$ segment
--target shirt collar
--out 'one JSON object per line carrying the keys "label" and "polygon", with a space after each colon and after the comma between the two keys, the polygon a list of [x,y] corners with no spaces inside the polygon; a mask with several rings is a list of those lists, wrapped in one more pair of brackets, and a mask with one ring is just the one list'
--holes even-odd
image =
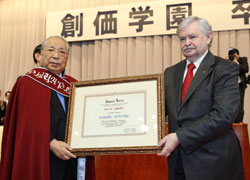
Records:
{"label": "shirt collar", "polygon": [[63,72],[58,75],[59,76],[63,78],[65,77],[65,69]]}
{"label": "shirt collar", "polygon": [[[197,69],[208,52],[208,49],[206,52],[193,63],[194,64]],[[186,60],[186,66],[188,66],[191,62],[187,59]]]}

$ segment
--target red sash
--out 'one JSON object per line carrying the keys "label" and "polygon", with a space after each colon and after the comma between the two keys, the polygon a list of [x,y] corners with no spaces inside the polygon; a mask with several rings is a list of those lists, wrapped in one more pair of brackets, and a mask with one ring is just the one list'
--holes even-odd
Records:
{"label": "red sash", "polygon": [[46,69],[42,67],[38,67],[33,69],[24,75],[25,76],[26,76],[41,84],[46,87],[51,89],[63,95],[68,97],[69,95],[69,93],[65,89],[70,87],[70,83],[66,80],[59,76],[55,74],[50,72]]}

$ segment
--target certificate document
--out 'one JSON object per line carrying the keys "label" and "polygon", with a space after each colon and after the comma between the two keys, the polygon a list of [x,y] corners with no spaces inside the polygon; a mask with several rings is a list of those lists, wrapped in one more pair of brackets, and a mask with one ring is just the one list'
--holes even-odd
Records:
{"label": "certificate document", "polygon": [[71,91],[66,132],[66,141],[73,149],[73,153],[80,155],[111,154],[136,153],[146,153],[159,152],[158,143],[165,133],[164,128],[165,121],[164,112],[163,77],[161,73],[156,75],[137,76],[131,77],[107,79],[103,80],[85,81],[73,83],[71,86]]}
{"label": "certificate document", "polygon": [[[145,112],[146,114],[146,92],[127,92],[113,92],[112,94],[89,96],[85,96],[85,101],[83,113],[83,130],[82,137],[98,136],[123,135],[137,135],[146,133],[146,125],[147,127],[146,117]],[[88,121],[89,118],[92,121]]]}

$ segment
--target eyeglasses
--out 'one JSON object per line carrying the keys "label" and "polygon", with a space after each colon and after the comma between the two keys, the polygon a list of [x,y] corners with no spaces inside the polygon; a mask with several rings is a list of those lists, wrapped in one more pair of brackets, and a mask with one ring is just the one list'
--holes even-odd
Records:
{"label": "eyeglasses", "polygon": [[46,49],[41,49],[47,51],[49,55],[53,55],[57,52],[59,56],[64,56],[68,54],[68,52],[62,49],[59,50],[54,48],[50,48]]}

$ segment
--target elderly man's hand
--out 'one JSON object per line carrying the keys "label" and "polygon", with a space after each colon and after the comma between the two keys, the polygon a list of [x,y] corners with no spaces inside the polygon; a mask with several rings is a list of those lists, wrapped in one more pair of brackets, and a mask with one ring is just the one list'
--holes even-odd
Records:
{"label": "elderly man's hand", "polygon": [[163,148],[161,152],[156,155],[163,156],[169,157],[170,155],[176,148],[179,144],[179,141],[177,137],[176,133],[171,133],[166,136],[160,141],[158,147],[163,146]]}
{"label": "elderly man's hand", "polygon": [[55,139],[53,139],[50,143],[50,150],[59,158],[63,160],[68,160],[72,158],[76,158],[76,156],[75,155],[71,153],[72,148],[69,145],[62,141],[59,141]]}

